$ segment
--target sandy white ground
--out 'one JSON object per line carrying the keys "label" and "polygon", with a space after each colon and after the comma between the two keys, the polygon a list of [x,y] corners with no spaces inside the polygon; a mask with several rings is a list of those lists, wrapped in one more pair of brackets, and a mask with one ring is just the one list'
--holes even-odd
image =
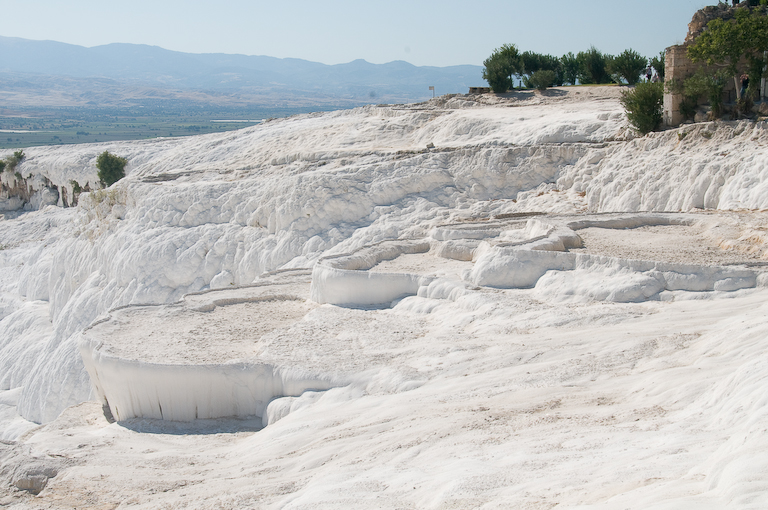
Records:
{"label": "sandy white ground", "polygon": [[[579,89],[496,99],[442,98],[420,106],[376,107],[275,121],[237,132],[183,139],[29,150],[25,168],[58,185],[95,178],[94,157],[105,148],[129,157],[129,176],[112,189],[83,197],[77,210],[50,207],[0,220],[0,291],[0,471],[5,484],[0,502],[26,508],[336,508],[346,506],[369,508],[761,508],[768,495],[768,430],[766,338],[765,213],[768,203],[765,123],[702,124],[636,139],[626,129],[615,89]],[[264,416],[177,422],[138,417],[108,423],[80,355],[84,327],[113,311],[138,338],[111,323],[112,355],[145,365],[131,368],[139,401],[191,402],[189,384],[152,398],[153,384],[141,371],[149,365],[164,380],[176,367],[249,361],[276,369],[284,396],[257,410]],[[264,272],[294,268],[304,274],[284,296],[313,297],[281,309],[272,301],[209,302],[229,292],[247,294],[276,276]],[[311,377],[329,383],[326,391],[290,392]],[[152,321],[128,320],[140,308],[153,315]],[[636,211],[683,211],[662,216]]]}

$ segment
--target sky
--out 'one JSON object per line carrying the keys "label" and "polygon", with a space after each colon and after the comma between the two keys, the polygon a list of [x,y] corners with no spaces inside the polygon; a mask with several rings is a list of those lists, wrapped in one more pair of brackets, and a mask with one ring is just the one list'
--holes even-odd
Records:
{"label": "sky", "polygon": [[576,53],[594,46],[604,53],[615,54],[631,48],[646,56],[654,56],[668,46],[683,42],[691,16],[703,6],[717,4],[716,0],[492,0],[477,1],[437,0],[429,2],[418,0],[292,0],[219,0],[215,2],[185,0],[0,0],[4,22],[0,28],[0,35],[37,40],[51,40],[89,47],[118,42],[154,45],[171,50],[194,53],[232,53],[302,59],[330,64],[344,63],[359,59],[380,63],[403,60],[419,66],[481,65],[494,49],[506,43],[515,44],[519,49],[560,56],[569,51]]}

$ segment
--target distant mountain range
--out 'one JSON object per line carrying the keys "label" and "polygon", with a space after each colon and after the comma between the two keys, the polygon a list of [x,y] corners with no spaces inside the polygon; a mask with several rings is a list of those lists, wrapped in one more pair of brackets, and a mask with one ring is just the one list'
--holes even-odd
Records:
{"label": "distant mountain range", "polygon": [[345,64],[329,65],[303,60],[227,54],[195,54],[172,51],[154,46],[116,43],[91,48],[51,41],[37,41],[0,36],[0,106],[12,103],[18,106],[44,104],[49,106],[110,105],[159,98],[229,104],[242,100],[301,105],[322,104],[350,105],[369,103],[389,103],[423,101],[431,97],[430,86],[434,86],[437,94],[466,93],[470,86],[484,85],[481,66],[417,67],[401,60],[380,65],[358,60]]}

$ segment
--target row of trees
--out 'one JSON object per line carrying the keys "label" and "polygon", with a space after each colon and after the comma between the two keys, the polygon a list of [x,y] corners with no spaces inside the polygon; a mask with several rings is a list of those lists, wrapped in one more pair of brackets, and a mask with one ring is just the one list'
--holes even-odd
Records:
{"label": "row of trees", "polygon": [[[693,117],[701,97],[705,96],[710,103],[713,117],[721,116],[723,91],[728,80],[733,79],[737,95],[737,112],[749,113],[768,62],[768,0],[750,0],[736,9],[729,18],[712,20],[688,49],[688,56],[692,61],[706,63],[695,74],[680,82],[672,81],[666,85],[670,91],[684,96],[680,111],[687,118]],[[663,81],[664,75],[664,58],[663,53],[649,61],[630,49],[617,56],[604,55],[594,48],[576,55],[569,53],[560,58],[528,52],[520,53],[515,45],[504,45],[485,60],[483,76],[488,82],[494,92],[503,92],[513,87],[516,76],[527,87],[545,88],[554,85],[622,82],[632,85],[637,84],[644,69],[650,64]],[[630,123],[643,134],[658,128],[662,120],[662,103],[664,88],[663,83],[640,83],[637,87],[623,92],[621,100]],[[748,67],[748,82],[739,75],[745,62]]]}
{"label": "row of trees", "polygon": [[514,87],[515,79],[520,80],[525,87],[542,89],[551,86],[560,86],[566,84],[591,84],[624,83],[633,85],[639,82],[642,73],[650,65],[663,80],[664,62],[663,52],[658,56],[648,60],[632,49],[626,50],[618,56],[607,55],[592,47],[588,50],[575,55],[570,52],[560,57],[527,51],[521,53],[514,44],[506,44],[495,50],[484,62],[483,77],[494,92],[505,92]]}

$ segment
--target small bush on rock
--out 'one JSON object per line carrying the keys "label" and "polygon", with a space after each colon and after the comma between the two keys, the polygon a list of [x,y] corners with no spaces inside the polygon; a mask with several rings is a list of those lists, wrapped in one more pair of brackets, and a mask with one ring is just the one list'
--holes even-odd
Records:
{"label": "small bush on rock", "polygon": [[640,83],[634,89],[622,92],[622,96],[620,101],[626,112],[628,121],[636,130],[642,134],[646,134],[656,129],[660,126],[662,120],[663,98],[663,83]]}
{"label": "small bush on rock", "polygon": [[107,151],[103,151],[97,158],[98,177],[104,187],[108,187],[124,177],[125,175],[124,169],[127,163],[126,159],[112,154]]}
{"label": "small bush on rock", "polygon": [[13,155],[8,157],[4,160],[0,160],[0,171],[5,170],[10,173],[14,173],[19,163],[25,158],[25,154],[22,150],[18,150],[13,153]]}

